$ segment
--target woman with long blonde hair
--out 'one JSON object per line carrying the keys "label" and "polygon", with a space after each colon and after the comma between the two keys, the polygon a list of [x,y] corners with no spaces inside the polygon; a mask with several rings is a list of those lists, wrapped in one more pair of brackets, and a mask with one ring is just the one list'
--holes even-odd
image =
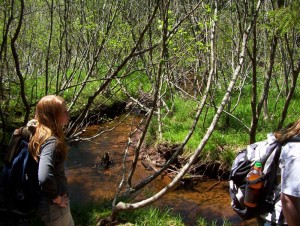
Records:
{"label": "woman with long blonde hair", "polygon": [[29,150],[35,160],[39,162],[38,176],[42,194],[38,210],[42,220],[47,226],[73,226],[74,224],[70,209],[68,194],[67,180],[65,173],[64,163],[66,158],[67,150],[63,128],[69,122],[69,115],[67,110],[66,103],[62,97],[54,95],[47,95],[39,101],[36,107],[35,118],[37,121],[36,130],[29,143]]}

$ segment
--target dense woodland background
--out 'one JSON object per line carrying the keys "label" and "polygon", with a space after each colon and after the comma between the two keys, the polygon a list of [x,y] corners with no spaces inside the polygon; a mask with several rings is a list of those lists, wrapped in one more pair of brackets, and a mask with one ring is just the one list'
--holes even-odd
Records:
{"label": "dense woodland background", "polygon": [[[300,68],[300,59],[299,48],[300,42],[299,1],[283,0],[271,0],[267,1],[247,0],[146,0],[142,1],[132,0],[91,0],[87,1],[69,0],[4,0],[0,1],[0,101],[1,140],[4,144],[15,126],[24,124],[33,117],[35,104],[45,94],[59,94],[67,100],[72,119],[65,131],[70,140],[78,139],[82,129],[92,123],[98,123],[108,116],[103,115],[103,108],[130,105],[130,109],[137,109],[145,115],[145,129],[140,144],[145,140],[149,143],[163,142],[180,143],[180,149],[187,150],[191,157],[191,162],[205,149],[227,148],[231,152],[238,144],[253,142],[264,135],[266,131],[273,131],[281,128],[299,117],[299,90],[298,79]],[[228,154],[223,152],[215,155],[227,158]],[[185,168],[178,177],[182,177],[186,171]]]}
{"label": "dense woodland background", "polygon": [[[55,93],[64,96],[68,101],[70,110],[77,118],[70,127],[70,132],[82,124],[91,109],[100,108],[110,102],[127,100],[129,97],[133,99],[143,92],[148,93],[156,100],[157,116],[161,120],[174,110],[174,103],[178,97],[198,104],[206,94],[205,109],[218,108],[220,98],[226,91],[240,60],[242,44],[246,45],[244,60],[230,97],[226,106],[226,116],[240,121],[250,132],[250,140],[253,141],[260,120],[273,119],[274,112],[281,112],[274,121],[278,129],[283,126],[291,101],[296,98],[296,88],[299,71],[299,23],[297,19],[299,15],[297,1],[262,1],[257,17],[254,17],[258,1],[112,1],[27,1],[17,0],[11,1],[3,0],[1,4],[0,27],[2,31],[0,55],[1,70],[0,74],[1,115],[2,135],[13,120],[22,117],[24,122],[28,121],[36,103],[43,95]],[[246,97],[249,105],[247,115],[251,117],[246,119],[239,107]],[[243,34],[251,22],[253,25],[245,43],[243,43]],[[155,99],[156,89],[159,95]]]}

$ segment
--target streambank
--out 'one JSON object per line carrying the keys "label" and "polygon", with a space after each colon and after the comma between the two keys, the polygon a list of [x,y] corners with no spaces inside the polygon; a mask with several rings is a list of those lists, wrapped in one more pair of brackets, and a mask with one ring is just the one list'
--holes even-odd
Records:
{"label": "streambank", "polygon": [[[180,184],[183,186],[192,186],[200,181],[213,179],[223,181],[227,181],[229,176],[229,168],[224,164],[218,161],[206,161],[199,157],[195,161],[190,168],[186,174],[182,179]],[[161,143],[154,146],[148,147],[142,149],[141,154],[142,164],[147,168],[157,171],[162,168],[177,150],[179,147],[179,145],[166,143]],[[170,178],[174,178],[180,170],[187,162],[189,158],[182,157],[182,151],[179,156],[175,158],[165,172]]]}

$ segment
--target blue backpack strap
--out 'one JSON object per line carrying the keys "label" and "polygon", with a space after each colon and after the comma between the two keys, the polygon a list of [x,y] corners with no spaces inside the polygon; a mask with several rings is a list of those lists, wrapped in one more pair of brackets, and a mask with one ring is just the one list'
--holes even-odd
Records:
{"label": "blue backpack strap", "polygon": [[29,178],[25,178],[27,177],[26,172],[27,165],[29,156],[30,154],[28,150],[28,142],[27,142],[24,140],[22,140],[22,143],[24,146],[22,150],[24,153],[23,152],[24,156],[24,159],[22,167],[22,181],[23,183]]}
{"label": "blue backpack strap", "polygon": [[[17,187],[21,186],[23,180],[19,176],[21,171],[23,174],[24,159],[26,159],[27,152],[27,148],[25,145],[20,151],[20,152],[15,158],[12,163],[12,164],[8,178],[8,180],[9,186],[14,188]],[[20,144],[23,145],[23,143]]]}

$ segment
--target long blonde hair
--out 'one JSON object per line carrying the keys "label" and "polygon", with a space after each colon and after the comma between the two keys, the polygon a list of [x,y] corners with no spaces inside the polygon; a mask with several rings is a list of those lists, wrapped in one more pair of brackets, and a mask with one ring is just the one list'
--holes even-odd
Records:
{"label": "long blonde hair", "polygon": [[283,142],[287,140],[292,137],[300,134],[300,117],[297,121],[289,125],[285,128],[278,131],[274,133],[278,141]]}
{"label": "long blonde hair", "polygon": [[57,123],[57,118],[59,114],[63,111],[63,107],[65,102],[63,98],[59,96],[53,95],[44,96],[37,104],[36,107],[35,119],[37,120],[37,125],[36,130],[29,143],[29,150],[33,157],[37,161],[39,157],[41,147],[49,137],[54,136],[57,138],[56,148],[58,153],[64,160],[66,156],[67,148],[65,142],[65,138],[64,134],[63,127]]}

